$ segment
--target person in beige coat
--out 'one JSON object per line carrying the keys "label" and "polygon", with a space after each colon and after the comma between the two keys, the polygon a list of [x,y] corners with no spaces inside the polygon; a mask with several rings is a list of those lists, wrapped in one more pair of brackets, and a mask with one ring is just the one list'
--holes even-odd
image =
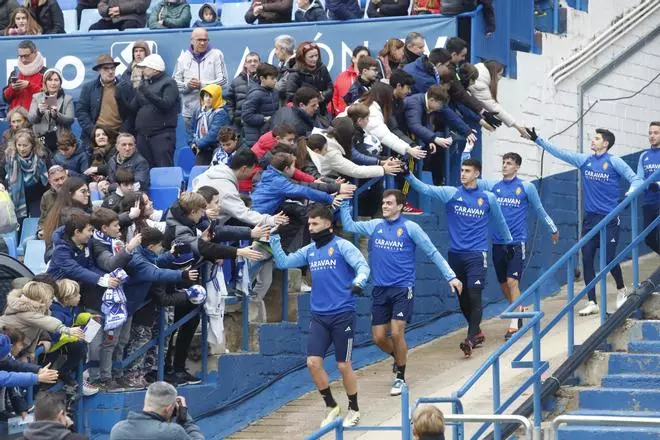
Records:
{"label": "person in beige coat", "polygon": [[5,312],[0,318],[0,328],[5,327],[17,329],[23,332],[25,336],[24,343],[24,353],[33,354],[38,344],[42,344],[47,352],[50,347],[50,337],[48,333],[61,333],[80,338],[84,338],[84,332],[78,327],[67,327],[59,320],[50,316],[49,308],[53,300],[54,292],[52,287],[48,284],[35,281],[29,281],[20,289],[14,289],[8,294]]}

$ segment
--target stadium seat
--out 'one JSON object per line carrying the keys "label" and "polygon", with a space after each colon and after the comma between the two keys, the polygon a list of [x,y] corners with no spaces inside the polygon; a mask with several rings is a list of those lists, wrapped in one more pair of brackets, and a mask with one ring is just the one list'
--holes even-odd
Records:
{"label": "stadium seat", "polygon": [[2,238],[4,241],[7,247],[8,251],[8,255],[14,258],[17,258],[17,251],[16,234],[15,232],[12,232],[8,233],[2,234]]}
{"label": "stadium seat", "polygon": [[188,136],[186,131],[185,122],[182,115],[179,113],[178,117],[176,129],[176,145],[175,149],[177,150],[184,147],[188,145]]}
{"label": "stadium seat", "polygon": [[180,190],[180,187],[154,187],[152,186],[149,190],[149,196],[153,203],[155,209],[160,210],[167,210],[178,198]]}
{"label": "stadium seat", "polygon": [[191,28],[193,24],[193,23],[199,19],[199,12],[201,9],[203,5],[203,3],[197,3],[193,1],[194,2],[190,2],[191,19],[190,26]]}
{"label": "stadium seat", "polygon": [[46,247],[45,241],[41,240],[29,240],[26,244],[25,258],[24,261],[25,266],[35,274],[43,273],[46,269],[44,258]]}
{"label": "stadium seat", "polygon": [[18,246],[17,252],[19,256],[24,255],[26,243],[29,239],[33,239],[36,235],[38,230],[38,226],[39,218],[34,217],[24,218],[21,228],[19,245]]}
{"label": "stadium seat", "polygon": [[86,9],[82,11],[80,26],[79,31],[82,32],[88,32],[91,25],[92,25],[102,19],[97,9]]}
{"label": "stadium seat", "polygon": [[77,32],[77,16],[75,10],[63,10],[64,23],[65,27],[65,33],[70,34]]}
{"label": "stadium seat", "polygon": [[150,169],[150,187],[154,188],[155,187],[175,187],[180,188],[183,181],[183,172],[181,168],[177,166],[173,167],[159,167]]}
{"label": "stadium seat", "polygon": [[195,166],[191,169],[190,174],[188,180],[187,191],[192,191],[193,182],[194,178],[201,174],[209,168],[209,166]]}
{"label": "stadium seat", "polygon": [[249,8],[251,3],[249,2],[239,2],[237,3],[223,3],[221,21],[224,26],[243,26],[247,24],[245,21],[245,15]]}
{"label": "stadium seat", "polygon": [[58,5],[59,5],[62,10],[62,11],[71,10],[75,10],[77,4],[77,0],[57,0]]}
{"label": "stadium seat", "polygon": [[90,193],[90,197],[92,202],[100,200],[104,200],[103,199],[100,192],[98,191],[91,190]]}
{"label": "stadium seat", "polygon": [[179,149],[175,152],[174,165],[181,168],[183,172],[183,181],[187,182],[191,170],[195,164],[195,157],[190,147],[184,147]]}

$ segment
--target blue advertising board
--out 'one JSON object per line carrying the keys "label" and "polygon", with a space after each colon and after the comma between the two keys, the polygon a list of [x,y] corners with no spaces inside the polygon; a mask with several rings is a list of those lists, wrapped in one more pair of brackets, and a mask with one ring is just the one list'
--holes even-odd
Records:
{"label": "blue advertising board", "polygon": [[[404,39],[410,31],[421,32],[426,38],[427,50],[444,45],[446,38],[456,35],[456,19],[452,17],[435,16],[360,20],[342,22],[298,23],[283,25],[267,25],[217,28],[209,31],[212,46],[220,49],[224,54],[229,73],[232,78],[242,71],[245,56],[251,51],[255,51],[272,63],[274,58],[273,43],[275,37],[285,34],[294,37],[297,42],[314,41],[322,48],[322,60],[328,67],[333,78],[350,64],[352,48],[358,45],[370,47],[375,57],[388,38]],[[62,71],[64,78],[63,86],[76,100],[82,83],[95,77],[96,73],[91,70],[97,56],[103,53],[110,53],[120,64],[118,74],[122,73],[130,63],[133,43],[138,40],[146,40],[155,52],[164,58],[168,72],[172,74],[178,55],[190,45],[190,29],[179,30],[124,32],[99,32],[79,34],[31,37],[46,60],[48,67],[55,67]],[[22,37],[5,37],[0,40],[0,53],[5,60],[0,66],[0,78],[5,85],[16,63],[16,46]]]}

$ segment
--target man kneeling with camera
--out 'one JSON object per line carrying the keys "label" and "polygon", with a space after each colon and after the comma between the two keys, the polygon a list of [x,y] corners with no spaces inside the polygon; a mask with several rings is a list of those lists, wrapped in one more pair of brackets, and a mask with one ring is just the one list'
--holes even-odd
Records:
{"label": "man kneeling with camera", "polygon": [[113,428],[110,435],[110,440],[140,440],[147,439],[170,440],[184,440],[188,439],[203,440],[204,436],[188,413],[185,398],[178,396],[175,387],[165,382],[154,382],[148,387],[142,412],[129,412],[127,419],[119,422]]}

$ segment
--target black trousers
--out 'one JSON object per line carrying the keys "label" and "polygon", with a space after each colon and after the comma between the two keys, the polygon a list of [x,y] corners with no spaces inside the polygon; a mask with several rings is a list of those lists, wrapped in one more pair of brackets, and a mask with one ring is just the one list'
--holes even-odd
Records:
{"label": "black trousers", "polygon": [[170,131],[169,130],[147,135],[138,133],[137,140],[137,148],[139,152],[147,161],[151,167],[173,167],[173,157],[176,139],[176,135],[174,130]]}
{"label": "black trousers", "polygon": [[[189,321],[182,325],[176,332],[176,344],[174,344],[174,334],[169,338],[166,365],[172,365],[174,372],[184,371],[188,352],[196,330],[200,322],[200,317],[197,315]],[[175,307],[174,320],[177,321],[197,307],[191,303]],[[202,343],[206,343],[204,340]]]}
{"label": "black trousers", "polygon": [[64,345],[56,351],[49,353],[47,353],[45,357],[46,363],[53,363],[62,355],[66,356],[65,362],[58,368],[61,375],[74,379],[78,366],[82,360],[86,359],[87,347],[84,341],[78,341],[76,342],[68,343]]}
{"label": "black trousers", "polygon": [[468,338],[474,338],[477,334],[481,332],[480,325],[482,318],[482,289],[468,288],[464,288],[462,293],[459,297],[459,304],[462,312],[468,324]]}
{"label": "black trousers", "polygon": [[[651,224],[660,214],[660,204],[649,204],[643,206],[644,229]],[[656,226],[645,238],[645,242],[649,248],[658,254],[660,254],[660,227]]]}
{"label": "black trousers", "polygon": [[124,20],[116,23],[109,20],[99,20],[99,21],[90,26],[89,30],[109,30],[116,29],[122,31],[126,29],[143,28],[144,26],[139,21],[135,20]]}

